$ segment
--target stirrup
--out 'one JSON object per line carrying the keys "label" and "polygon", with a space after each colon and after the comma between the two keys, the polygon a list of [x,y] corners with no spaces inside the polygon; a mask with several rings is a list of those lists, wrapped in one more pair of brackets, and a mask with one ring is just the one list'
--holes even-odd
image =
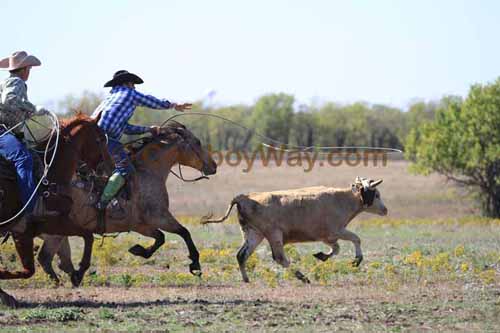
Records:
{"label": "stirrup", "polygon": [[43,197],[39,197],[37,201],[33,210],[32,216],[35,218],[50,217],[56,216],[60,216],[61,214],[59,211],[49,210],[46,207],[44,202]]}
{"label": "stirrup", "polygon": [[117,220],[121,220],[126,218],[127,214],[126,210],[121,206],[118,200],[119,199],[113,199],[110,204],[110,208],[109,212],[111,218]]}
{"label": "stirrup", "polygon": [[103,203],[102,201],[98,201],[95,206],[95,207],[97,211],[97,222],[96,226],[95,233],[103,235],[105,232],[105,228],[106,210],[107,204]]}

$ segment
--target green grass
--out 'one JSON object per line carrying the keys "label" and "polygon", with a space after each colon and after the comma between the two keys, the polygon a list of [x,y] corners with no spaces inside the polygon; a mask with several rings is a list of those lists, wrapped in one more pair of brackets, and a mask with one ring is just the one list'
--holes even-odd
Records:
{"label": "green grass", "polygon": [[[312,257],[312,253],[327,247],[318,243],[287,246],[286,250],[294,268],[298,268],[312,281],[311,285],[304,285],[293,277],[291,270],[284,270],[272,261],[268,245],[264,242],[248,262],[250,284],[242,283],[235,255],[241,242],[240,228],[234,223],[205,227],[186,222],[200,251],[203,277],[189,275],[187,251],[181,239],[173,235],[167,235],[167,244],[148,261],[127,254],[128,247],[136,243],[147,244],[152,241],[127,234],[105,241],[102,248],[97,241],[91,273],[85,277],[83,288],[71,289],[68,278],[61,275],[65,284],[63,288],[54,289],[40,269],[33,279],[25,281],[2,281],[2,287],[25,302],[20,310],[1,309],[0,314],[0,332],[23,331],[119,330],[220,331],[263,330],[310,331],[352,330],[356,331],[455,330],[499,330],[500,322],[500,221],[468,218],[441,220],[367,220],[353,223],[351,229],[361,237],[365,260],[358,269],[350,264],[354,254],[352,243],[340,242],[340,255],[323,264]],[[10,267],[18,265],[12,260],[13,246],[9,245],[0,252],[0,262]],[[81,250],[73,254],[77,259]]]}

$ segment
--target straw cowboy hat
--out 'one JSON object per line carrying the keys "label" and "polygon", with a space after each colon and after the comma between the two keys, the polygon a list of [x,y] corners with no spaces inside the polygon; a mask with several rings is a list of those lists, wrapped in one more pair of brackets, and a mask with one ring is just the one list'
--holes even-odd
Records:
{"label": "straw cowboy hat", "polygon": [[123,84],[129,82],[131,82],[135,84],[142,84],[144,81],[138,76],[125,70],[119,70],[113,75],[113,79],[105,83],[104,87],[112,87]]}
{"label": "straw cowboy hat", "polygon": [[10,71],[30,66],[40,66],[41,62],[38,58],[32,55],[28,55],[25,51],[19,51],[15,52],[9,57],[3,58],[5,59],[0,60],[0,69],[4,70],[8,70]]}

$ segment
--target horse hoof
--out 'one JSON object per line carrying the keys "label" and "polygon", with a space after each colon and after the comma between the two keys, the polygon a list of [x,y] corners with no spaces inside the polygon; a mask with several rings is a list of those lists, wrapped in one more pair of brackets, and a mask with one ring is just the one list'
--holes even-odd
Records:
{"label": "horse hoof", "polygon": [[19,307],[19,303],[17,302],[15,298],[6,293],[2,291],[0,291],[0,304],[1,304],[10,308],[14,309]]}
{"label": "horse hoof", "polygon": [[191,274],[196,276],[201,277],[202,273],[201,268],[199,263],[192,263],[189,265],[189,269]]}
{"label": "horse hoof", "polygon": [[145,248],[138,244],[133,246],[127,250],[132,254],[136,256],[139,256],[143,258],[148,258],[152,256],[150,254],[149,256]]}
{"label": "horse hoof", "polygon": [[329,258],[330,257],[322,252],[318,252],[318,253],[313,254],[314,257],[321,261],[323,261],[323,262],[328,260]]}
{"label": "horse hoof", "polygon": [[352,261],[352,265],[355,267],[358,267],[362,261],[363,260],[363,256],[358,256],[360,257],[354,257],[356,258]]}
{"label": "horse hoof", "polygon": [[295,274],[296,277],[301,281],[306,284],[310,284],[310,280],[302,273],[300,271],[296,271]]}
{"label": "horse hoof", "polygon": [[71,281],[74,288],[79,287],[82,281],[83,277],[83,276],[80,272],[76,271],[71,274]]}
{"label": "horse hoof", "polygon": [[56,288],[61,286],[62,285],[58,277],[50,277],[51,280],[54,286],[55,288],[56,286]]}

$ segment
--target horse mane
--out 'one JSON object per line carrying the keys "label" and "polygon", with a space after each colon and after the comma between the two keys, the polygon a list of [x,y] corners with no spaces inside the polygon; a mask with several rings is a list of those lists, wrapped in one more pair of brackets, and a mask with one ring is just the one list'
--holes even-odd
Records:
{"label": "horse mane", "polygon": [[70,118],[65,118],[60,120],[60,127],[61,131],[68,130],[69,130],[74,127],[82,124],[87,123],[93,120],[90,116],[87,115],[82,112],[78,111],[79,112],[76,112],[74,116]]}
{"label": "horse mane", "polygon": [[[176,130],[178,129],[187,130],[186,126],[174,120],[170,120],[168,123],[163,126],[164,129],[165,127],[168,131],[160,136],[152,137],[153,136],[147,137],[142,137],[127,144],[125,144],[126,149],[130,152],[131,156],[134,156],[135,156],[149,144],[152,143],[157,143],[162,140],[165,143],[176,143],[179,134]],[[174,134],[175,139],[172,141],[172,135]],[[134,158],[132,157],[132,161]]]}
{"label": "horse mane", "polygon": [[[81,112],[76,112],[75,115],[69,118],[64,118],[59,120],[59,126],[60,132],[62,136],[61,139],[65,140],[64,137],[69,134],[72,129],[78,125],[87,124],[93,120],[91,117]],[[36,149],[45,149],[48,140],[48,138],[36,144]]]}
{"label": "horse mane", "polygon": [[174,120],[169,120],[166,125],[165,127],[174,129],[175,128],[179,128],[186,129],[186,126],[181,123]]}

